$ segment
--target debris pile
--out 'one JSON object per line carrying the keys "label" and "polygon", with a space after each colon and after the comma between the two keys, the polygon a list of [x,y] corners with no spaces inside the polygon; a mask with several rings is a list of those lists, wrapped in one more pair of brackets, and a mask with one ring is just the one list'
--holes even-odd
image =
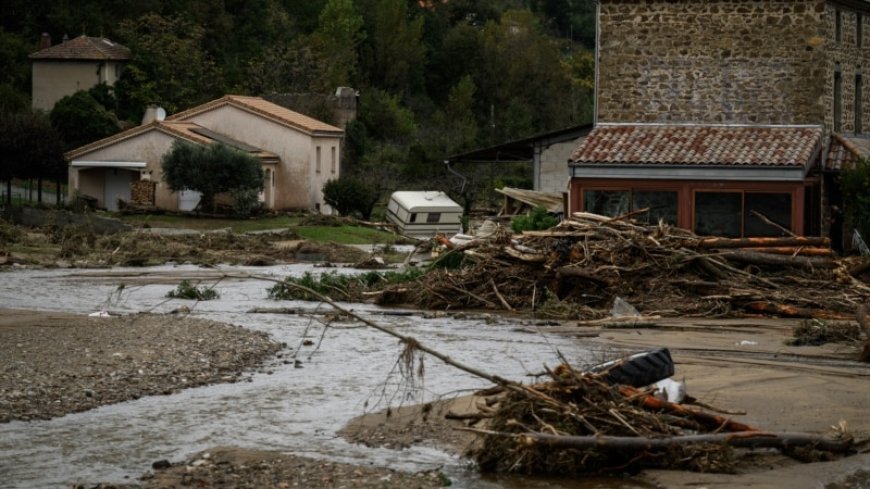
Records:
{"label": "debris pile", "polygon": [[617,474],[634,473],[645,468],[682,469],[709,472],[733,472],[736,467],[735,448],[775,448],[803,461],[829,458],[831,453],[846,453],[853,449],[852,439],[841,429],[832,437],[800,433],[772,433],[694,407],[667,401],[653,395],[652,391],[605,383],[604,374],[580,373],[564,364],[549,372],[550,380],[522,388],[512,385],[491,389],[479,408],[483,414],[481,427],[466,428],[483,436],[483,444],[471,453],[484,471],[570,475],[587,474]]}
{"label": "debris pile", "polygon": [[549,311],[565,319],[604,317],[617,296],[624,299],[644,314],[724,316],[754,313],[806,318],[851,319],[855,307],[870,298],[870,288],[859,279],[867,270],[860,258],[839,258],[833,255],[825,238],[797,237],[728,239],[700,237],[687,230],[666,225],[641,225],[628,219],[612,218],[585,213],[578,213],[547,231],[528,232],[512,238],[503,232],[455,246],[447,254],[461,254],[468,265],[455,269],[439,269],[421,278],[416,284],[393,287],[382,294],[380,304],[406,303],[429,308],[482,308],[545,313]]}

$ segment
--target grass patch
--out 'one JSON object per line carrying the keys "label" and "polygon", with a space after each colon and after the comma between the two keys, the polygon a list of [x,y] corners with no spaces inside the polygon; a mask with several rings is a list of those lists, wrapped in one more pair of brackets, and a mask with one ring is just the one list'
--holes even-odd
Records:
{"label": "grass patch", "polygon": [[341,244],[365,244],[376,243],[393,244],[396,240],[396,236],[391,233],[386,232],[365,227],[343,225],[341,226],[297,226],[292,228],[297,234],[305,239],[317,241],[329,241]]}
{"label": "grass patch", "polygon": [[230,228],[233,232],[240,233],[263,230],[287,228],[294,225],[300,221],[299,217],[285,215],[271,216],[253,219],[210,218],[168,214],[144,214],[142,215],[130,215],[120,216],[121,220],[135,227],[176,228],[204,230],[202,231]]}
{"label": "grass patch", "polygon": [[362,292],[375,287],[381,287],[415,280],[425,274],[424,270],[411,267],[403,271],[389,271],[385,272],[373,271],[355,275],[344,275],[333,272],[321,273],[318,277],[308,271],[301,277],[286,277],[283,283],[274,285],[268,292],[270,298],[277,300],[303,300],[314,301],[321,300],[317,296],[306,291],[292,286],[297,285],[305,287],[321,295],[337,300],[359,301],[362,297]]}
{"label": "grass patch", "polygon": [[203,301],[217,299],[219,296],[218,292],[212,288],[206,287],[198,287],[192,284],[187,280],[182,280],[175,290],[169,291],[166,296],[167,298],[196,300]]}
{"label": "grass patch", "polygon": [[276,229],[291,229],[304,239],[323,242],[332,242],[340,244],[366,244],[373,243],[392,244],[396,242],[396,236],[391,233],[365,227],[345,224],[337,225],[332,221],[321,225],[306,225],[306,215],[281,215],[250,219],[211,218],[166,214],[122,215],[121,220],[135,227],[174,228],[192,229],[204,231],[229,228],[236,233]]}

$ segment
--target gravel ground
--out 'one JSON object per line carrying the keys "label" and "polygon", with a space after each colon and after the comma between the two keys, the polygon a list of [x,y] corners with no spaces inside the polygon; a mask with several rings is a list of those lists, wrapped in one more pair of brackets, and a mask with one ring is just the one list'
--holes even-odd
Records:
{"label": "gravel ground", "polygon": [[[278,355],[284,346],[270,340],[265,334],[230,325],[173,315],[141,315],[101,318],[70,314],[0,309],[0,422],[46,419],[150,395],[167,395],[184,388],[214,383],[239,381],[269,358]],[[280,489],[291,488],[429,489],[442,486],[447,482],[439,472],[405,473],[377,467],[359,466],[312,459],[280,453],[225,447],[194,455],[182,462],[156,461],[152,471],[141,476],[139,482],[127,485],[91,484],[76,487],[80,489],[164,489],[176,487],[201,487],[217,489],[268,488]]]}
{"label": "gravel ground", "polygon": [[353,488],[358,489],[430,489],[449,485],[449,481],[439,472],[433,471],[410,474],[383,468],[362,466],[318,460],[273,452],[221,447],[197,454],[178,464],[170,464],[165,461],[154,462],[154,471],[141,477],[142,485],[117,485],[77,486],[73,489],[164,489],[178,487],[216,488],[227,489],[286,489],[290,488],[323,489]]}
{"label": "gravel ground", "polygon": [[46,419],[150,395],[170,394],[184,388],[223,382],[235,382],[282,348],[265,334],[223,324],[173,315],[137,315],[121,317],[97,318],[71,314],[0,310],[0,413],[0,421]]}

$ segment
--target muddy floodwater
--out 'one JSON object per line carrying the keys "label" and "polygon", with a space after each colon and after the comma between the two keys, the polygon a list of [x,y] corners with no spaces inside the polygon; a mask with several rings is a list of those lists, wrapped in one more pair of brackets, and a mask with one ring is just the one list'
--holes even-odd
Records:
{"label": "muddy floodwater", "polygon": [[[218,278],[224,274],[253,274],[278,278],[318,270],[309,265],[289,265],[263,268],[171,266],[104,270],[23,270],[0,273],[0,307],[81,313],[104,310],[121,314],[144,312],[166,313],[186,304],[195,316],[230,323],[269,333],[277,341],[286,343],[288,349],[248,382],[193,388],[172,395],[148,397],[49,420],[0,424],[0,488],[63,488],[73,483],[129,482],[150,469],[151,463],[159,459],[179,460],[192,453],[220,445],[281,451],[359,464],[371,464],[412,471],[440,468],[453,480],[453,487],[549,487],[647,487],[614,481],[576,483],[508,478],[483,480],[463,460],[423,445],[399,451],[351,445],[334,434],[354,416],[391,405],[418,403],[459,394],[485,386],[484,382],[431,358],[425,360],[425,374],[418,389],[410,389],[397,373],[400,346],[395,339],[356,323],[339,322],[326,329],[316,315],[299,315],[248,313],[253,308],[289,307],[315,309],[318,303],[269,300],[267,296],[268,281],[253,278],[239,279]],[[370,305],[346,304],[350,308],[471,366],[517,380],[558,362],[558,351],[576,363],[597,360],[595,352],[586,351],[579,341],[534,331],[534,321],[515,322],[478,316],[474,319],[383,314],[385,310]],[[215,285],[221,299],[197,303],[164,298],[185,277],[206,285]]]}

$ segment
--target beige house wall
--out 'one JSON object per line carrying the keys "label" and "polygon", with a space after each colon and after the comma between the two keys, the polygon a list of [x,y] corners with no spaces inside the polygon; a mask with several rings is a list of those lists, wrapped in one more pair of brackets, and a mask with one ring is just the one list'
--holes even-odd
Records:
{"label": "beige house wall", "polygon": [[[147,132],[80,156],[72,161],[145,161],[147,166],[143,169],[134,171],[147,174],[156,183],[155,196],[155,205],[160,208],[168,210],[178,210],[178,195],[170,191],[168,187],[162,180],[162,173],[160,163],[162,156],[170,150],[176,138],[156,130],[152,130]],[[105,207],[103,200],[103,172],[96,171],[70,166],[69,173],[69,190],[71,199],[75,196],[76,191],[98,198],[98,207]]]}
{"label": "beige house wall", "polygon": [[[340,165],[340,139],[332,137],[316,137],[312,139],[312,145],[311,154],[313,159],[312,164],[313,171],[310,174],[309,186],[310,190],[309,195],[309,200],[311,208],[319,208],[321,212],[327,213],[331,213],[332,209],[323,202],[323,195],[322,190],[324,185],[331,179],[336,179],[339,177]],[[318,147],[320,151],[320,162],[318,166]],[[333,153],[335,158],[333,166]]]}
{"label": "beige house wall", "polygon": [[121,75],[122,63],[114,61],[72,61],[50,60],[35,60],[32,66],[32,107],[39,110],[50,111],[59,100],[80,90],[87,90],[102,82],[112,86]]}
{"label": "beige house wall", "polygon": [[[324,212],[328,210],[323,202],[322,185],[330,178],[337,178],[340,166],[340,137],[313,137],[263,117],[229,105],[225,105],[205,112],[188,117],[185,121],[193,122],[217,132],[229,135],[235,139],[276,154],[281,160],[275,175],[275,209],[311,209],[319,206]],[[330,160],[332,146],[336,146],[336,173],[331,173]],[[321,174],[316,173],[316,146],[321,146]]]}
{"label": "beige house wall", "polygon": [[552,144],[541,152],[540,161],[540,186],[537,190],[548,192],[565,192],[569,190],[570,176],[570,171],[567,163],[571,155],[582,143],[585,138],[579,138],[574,140],[557,143]]}

